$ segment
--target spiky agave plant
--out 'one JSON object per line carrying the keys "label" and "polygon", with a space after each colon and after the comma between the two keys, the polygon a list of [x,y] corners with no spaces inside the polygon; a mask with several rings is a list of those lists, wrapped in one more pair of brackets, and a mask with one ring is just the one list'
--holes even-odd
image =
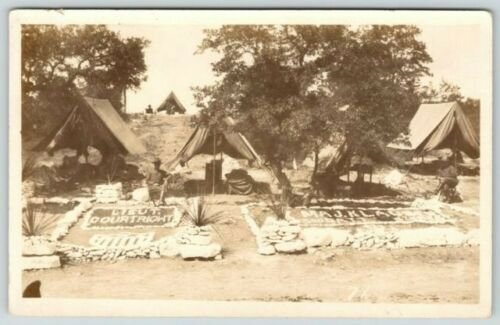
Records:
{"label": "spiky agave plant", "polygon": [[217,223],[222,219],[222,211],[212,213],[209,208],[209,204],[206,203],[204,197],[198,197],[196,198],[188,199],[186,204],[183,204],[184,211],[184,215],[189,221],[193,225],[199,227]]}
{"label": "spiky agave plant", "polygon": [[50,214],[46,213],[46,209],[42,207],[38,207],[34,204],[28,202],[27,207],[23,208],[22,231],[23,236],[41,236],[46,234],[55,226],[58,219],[58,214]]}

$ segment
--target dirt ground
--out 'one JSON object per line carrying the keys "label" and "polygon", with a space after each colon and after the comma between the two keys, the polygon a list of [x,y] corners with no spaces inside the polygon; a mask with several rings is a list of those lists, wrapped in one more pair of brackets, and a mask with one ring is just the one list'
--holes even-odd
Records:
{"label": "dirt ground", "polygon": [[[215,239],[222,244],[224,259],[215,261],[187,261],[165,258],[153,260],[133,259],[115,262],[100,262],[64,267],[60,269],[25,271],[23,275],[23,286],[34,280],[41,280],[43,297],[100,298],[234,300],[294,301],[433,303],[477,303],[479,295],[479,247],[445,247],[363,251],[352,249],[320,249],[310,254],[262,256],[257,254],[255,239],[241,215],[239,205],[249,201],[246,197],[216,196],[217,209],[225,211],[226,218],[223,223],[215,225],[220,237]],[[76,241],[84,240],[88,235],[77,227],[67,238]],[[474,217],[457,215],[469,229],[478,227],[478,222],[471,221]]]}

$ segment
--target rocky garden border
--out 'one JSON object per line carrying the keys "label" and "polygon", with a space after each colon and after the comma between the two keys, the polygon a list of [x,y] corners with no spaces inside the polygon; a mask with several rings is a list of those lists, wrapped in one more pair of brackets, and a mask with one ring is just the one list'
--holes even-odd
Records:
{"label": "rocky garden border", "polygon": [[[73,209],[65,213],[63,217],[59,219],[51,234],[47,236],[40,236],[24,239],[30,243],[30,257],[36,257],[35,253],[40,257],[38,262],[26,262],[24,269],[35,269],[53,267],[59,267],[61,263],[74,264],[97,261],[113,261],[131,258],[145,258],[154,259],[164,257],[180,257],[186,260],[196,259],[205,260],[216,260],[222,258],[222,249],[221,245],[213,241],[213,226],[183,226],[174,236],[166,236],[155,241],[145,242],[136,246],[110,247],[90,246],[78,245],[59,242],[67,234],[70,228],[93,207],[94,198],[63,199],[65,198],[57,198],[33,198],[28,201],[36,204],[51,203],[67,204],[73,201],[80,202]],[[177,218],[176,226],[180,225],[182,217],[181,206],[186,204],[187,199],[183,197],[170,197],[165,200],[166,206],[174,206]],[[130,201],[118,201],[117,205],[121,203],[131,206],[145,203]]]}
{"label": "rocky garden border", "polygon": [[[259,255],[273,255],[277,253],[304,252],[313,251],[319,247],[350,247],[356,249],[394,249],[437,246],[474,246],[479,245],[479,231],[474,229],[464,233],[453,227],[398,229],[388,229],[382,225],[356,225],[355,229],[349,225],[325,228],[301,227],[297,220],[290,218],[286,220],[276,220],[268,216],[260,228],[250,211],[250,207],[262,207],[266,208],[266,204],[260,202],[246,205],[241,207],[241,212],[251,231],[256,237]],[[283,251],[277,249],[276,244],[288,241],[294,241],[295,250]],[[296,226],[295,232],[291,234],[285,231],[291,226]],[[431,208],[440,210],[440,206],[435,206]],[[297,245],[301,240],[304,244]],[[280,224],[285,228],[280,230]]]}
{"label": "rocky garden border", "polygon": [[39,269],[60,267],[61,263],[57,248],[57,244],[62,238],[68,234],[70,228],[75,225],[85,212],[92,208],[93,199],[89,198],[82,198],[68,199],[56,197],[52,198],[31,198],[24,203],[38,204],[44,204],[48,203],[67,204],[75,201],[79,203],[72,209],[66,212],[61,218],[57,220],[56,224],[49,235],[41,236],[23,236],[22,263],[22,269]]}
{"label": "rocky garden border", "polygon": [[213,242],[212,230],[210,226],[200,227],[187,226],[182,228],[173,236],[166,236],[154,241],[134,247],[114,247],[106,248],[60,243],[56,250],[61,253],[63,262],[71,264],[100,261],[114,261],[132,258],[138,258],[155,259],[163,257],[173,258],[180,257],[186,260],[194,259],[209,260],[216,260],[222,258],[222,248],[220,244]]}

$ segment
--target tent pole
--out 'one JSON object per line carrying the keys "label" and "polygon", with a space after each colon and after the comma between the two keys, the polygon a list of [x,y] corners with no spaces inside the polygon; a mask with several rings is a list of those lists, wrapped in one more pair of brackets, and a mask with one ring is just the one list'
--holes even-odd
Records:
{"label": "tent pole", "polygon": [[216,134],[214,129],[213,132],[213,154],[212,179],[212,197],[215,193],[215,178],[216,160]]}
{"label": "tent pole", "polygon": [[123,90],[123,100],[124,102],[123,113],[127,113],[127,102],[126,91],[126,87],[124,87]]}
{"label": "tent pole", "polygon": [[457,141],[457,130],[455,126],[454,137],[454,146],[453,150],[454,162],[454,166],[456,170],[457,168],[457,159],[458,151],[457,146],[458,148]]}
{"label": "tent pole", "polygon": [[[457,136],[458,138],[457,129],[457,125],[455,125],[455,126],[452,132],[453,132],[453,146],[452,150],[453,158],[454,161],[453,161],[455,169],[457,169]],[[456,117],[456,111],[454,111],[453,114],[455,120],[455,124],[457,120]]]}

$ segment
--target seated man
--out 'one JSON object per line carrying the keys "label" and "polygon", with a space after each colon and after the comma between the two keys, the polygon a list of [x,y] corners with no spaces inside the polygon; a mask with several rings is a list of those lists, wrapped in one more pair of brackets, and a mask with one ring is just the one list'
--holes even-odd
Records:
{"label": "seated man", "polygon": [[459,182],[458,179],[458,174],[457,170],[449,157],[447,156],[442,159],[442,168],[438,172],[438,176],[441,181],[439,186],[438,191],[442,190],[455,189]]}
{"label": "seated man", "polygon": [[170,176],[167,172],[161,169],[161,160],[157,157],[153,162],[154,167],[153,170],[147,173],[145,181],[145,185],[148,187],[150,199],[154,201],[156,198],[162,204],[164,200],[164,195],[167,189],[168,185],[168,179]]}

